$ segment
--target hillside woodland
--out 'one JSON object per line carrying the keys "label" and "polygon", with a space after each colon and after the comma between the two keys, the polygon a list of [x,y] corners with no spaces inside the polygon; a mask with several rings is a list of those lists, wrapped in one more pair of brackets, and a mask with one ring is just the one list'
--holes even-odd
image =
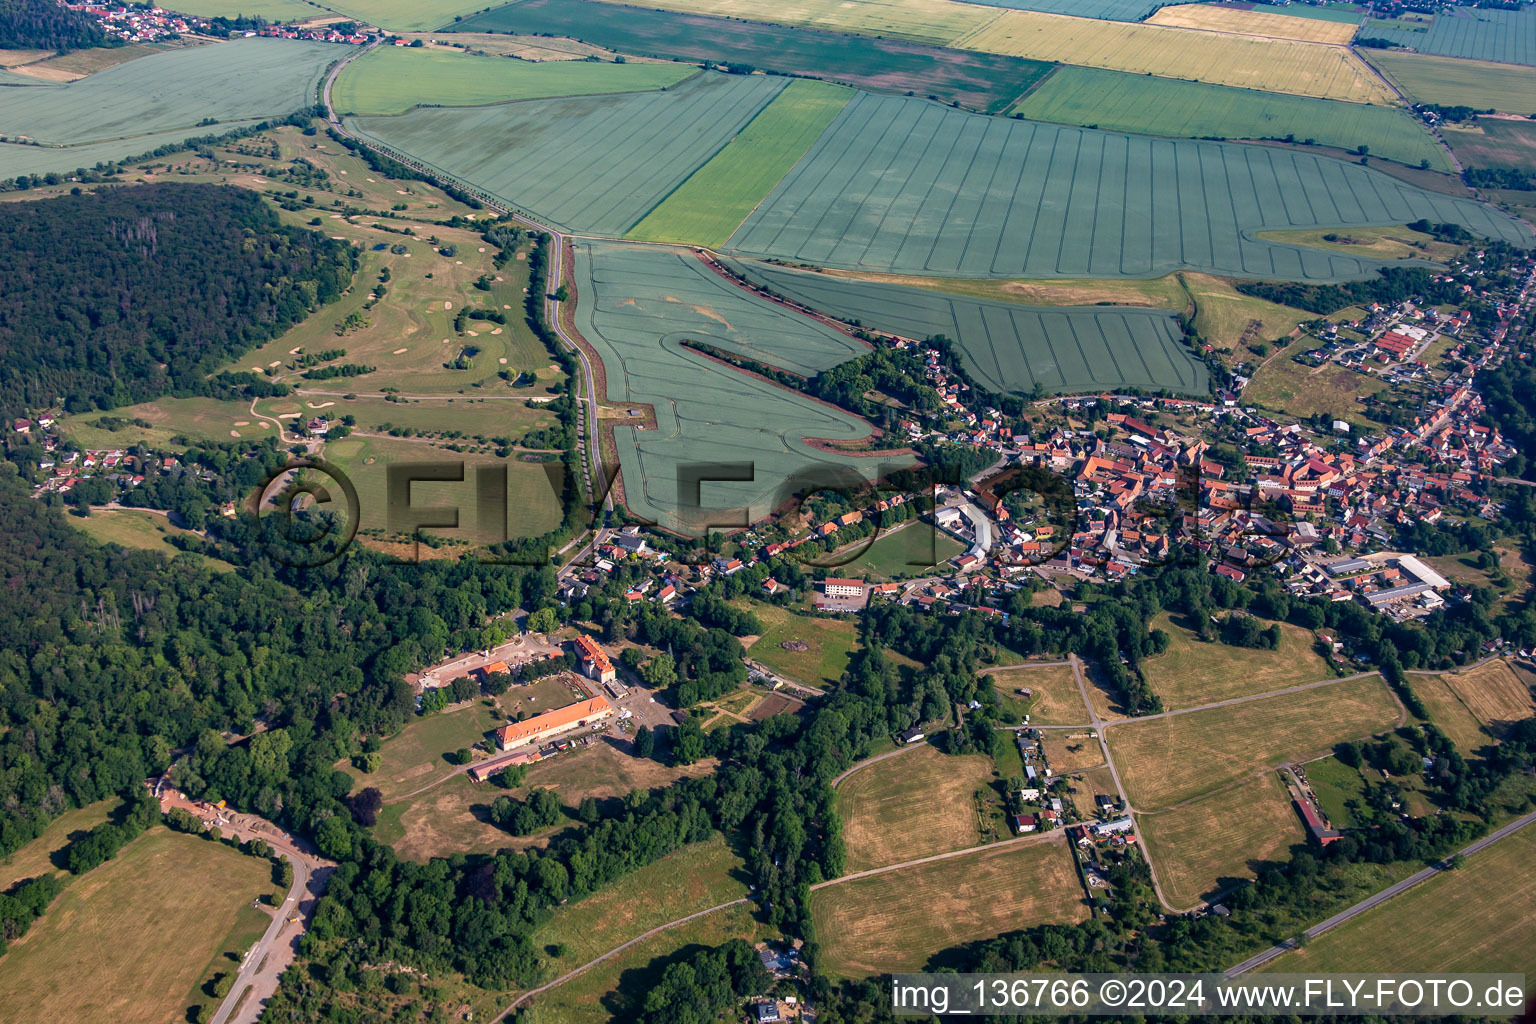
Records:
{"label": "hillside woodland", "polygon": [[71,412],[133,404],[163,395],[210,394],[209,372],[302,320],[311,310],[336,298],[351,282],[354,260],[350,246],[307,229],[282,225],[274,211],[251,192],[233,187],[192,184],[156,184],[133,188],[107,188],[9,207],[0,234],[0,344],[7,356],[0,368],[0,415],[63,404]]}
{"label": "hillside woodland", "polygon": [[122,41],[108,37],[93,19],[82,13],[71,10],[51,0],[0,0],[0,49],[54,49],[62,52],[93,47],[122,45]]}

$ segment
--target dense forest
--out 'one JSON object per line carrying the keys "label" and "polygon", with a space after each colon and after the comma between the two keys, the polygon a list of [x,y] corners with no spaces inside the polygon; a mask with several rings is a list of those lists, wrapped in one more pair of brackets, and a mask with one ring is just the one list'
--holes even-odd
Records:
{"label": "dense forest", "polygon": [[314,231],[283,225],[270,207],[247,189],[197,184],[158,184],[110,189],[9,206],[0,240],[0,343],[7,355],[0,369],[0,416],[63,403],[69,411],[116,407],[165,395],[208,393],[207,373],[302,320],[311,310],[338,297],[351,281],[355,259],[349,246]]}
{"label": "dense forest", "polygon": [[0,49],[26,49],[67,51],[94,47],[123,45],[121,40],[107,36],[96,20],[80,12],[71,10],[53,0],[0,0]]}

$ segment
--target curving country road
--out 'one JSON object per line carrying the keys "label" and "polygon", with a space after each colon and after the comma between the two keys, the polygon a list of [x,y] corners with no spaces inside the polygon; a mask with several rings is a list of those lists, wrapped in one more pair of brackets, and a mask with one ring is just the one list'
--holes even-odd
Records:
{"label": "curving country road", "polygon": [[[613,501],[603,469],[600,444],[599,403],[592,360],[584,346],[567,332],[561,321],[561,302],[555,297],[564,279],[567,238],[558,231],[510,208],[482,190],[460,182],[459,187],[472,194],[486,207],[548,237],[550,242],[545,293],[545,314],[548,325],[563,345],[576,355],[581,368],[582,381],[578,396],[584,448],[582,462],[588,495],[598,494],[596,484],[604,488],[602,506],[604,517],[613,510]],[[331,97],[334,82],[350,63],[381,45],[382,40],[377,40],[351,53],[331,67],[321,87],[320,96],[330,128],[355,142],[415,170],[440,178],[450,177],[400,153],[385,150],[370,140],[350,132],[335,111]],[[568,565],[579,563],[604,540],[610,531],[604,526],[594,523],[593,541],[581,549]]]}
{"label": "curving country road", "polygon": [[[284,901],[274,909],[269,927],[245,954],[231,988],[211,1018],[212,1024],[256,1024],[266,1003],[278,989],[280,977],[295,958],[310,917],[335,865],[319,856],[309,845],[255,815],[224,810],[227,821],[219,826],[222,832],[241,841],[261,839],[293,867],[293,882]],[[203,806],[170,789],[161,795],[162,812],[178,807],[206,820],[208,813]]]}

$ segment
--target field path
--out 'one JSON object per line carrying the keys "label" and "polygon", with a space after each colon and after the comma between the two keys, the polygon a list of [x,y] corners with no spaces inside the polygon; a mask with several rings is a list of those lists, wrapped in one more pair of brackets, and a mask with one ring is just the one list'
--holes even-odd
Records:
{"label": "field path", "polygon": [[924,857],[844,875],[812,885],[808,888],[813,891],[897,870],[949,859],[968,856],[1007,847],[1050,840],[1064,841],[1064,834],[1060,829],[1035,833]]}
{"label": "field path", "polygon": [[929,745],[925,739],[924,741],[911,743],[856,763],[848,768],[832,779],[829,785],[834,789],[849,776],[862,769],[869,766],[896,756],[900,754],[925,747]]}
{"label": "field path", "polygon": [[523,1003],[541,993],[556,987],[636,944],[676,926],[714,913],[724,909],[748,903],[748,898],[741,898],[720,904],[655,927],[628,941],[607,951],[545,984],[541,985],[522,994],[495,1017],[488,1024],[497,1024],[505,1019]]}

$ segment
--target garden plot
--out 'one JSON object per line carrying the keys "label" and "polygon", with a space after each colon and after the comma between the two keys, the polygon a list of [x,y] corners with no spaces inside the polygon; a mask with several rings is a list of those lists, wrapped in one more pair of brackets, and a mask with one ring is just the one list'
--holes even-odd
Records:
{"label": "garden plot", "polygon": [[1536,67],[1536,6],[1517,10],[1481,9],[1469,7],[1453,7],[1437,15],[1426,28],[1410,27],[1412,23],[1396,20],[1389,22],[1375,20],[1367,21],[1359,34],[1363,37],[1383,39],[1425,54]]}
{"label": "garden plot", "polygon": [[[768,302],[709,278],[694,256],[677,250],[585,241],[576,246],[576,327],[603,359],[609,404],[632,402],[654,408],[655,429],[621,424],[614,429],[626,501],[631,510],[677,532],[699,534],[709,525],[741,524],[743,508],[755,520],[790,498],[796,488],[794,478],[818,471],[842,473],[841,479],[866,479],[906,461],[827,454],[805,442],[807,438],[856,443],[870,436],[869,424],[837,409],[740,372],[681,347],[685,339],[699,340],[799,371],[831,366],[859,353],[858,343],[808,321],[799,324]],[[687,465],[749,464],[752,480],[702,483],[698,499],[702,512],[681,500],[680,471]]]}
{"label": "garden plot", "polygon": [[362,135],[471,183],[563,230],[621,236],[733,138],[786,86],[787,79],[703,73],[668,91],[608,96],[539,100],[467,109],[422,109],[393,117],[356,119],[350,125]]}
{"label": "garden plot", "polygon": [[[80,80],[48,88],[8,90],[0,114],[0,134],[60,147],[125,140],[119,158],[146,152],[179,137],[162,134],[216,135],[221,129],[201,121],[233,122],[285,116],[315,103],[315,88],[328,63],[348,51],[332,45],[299,41],[253,38],[212,45],[176,49],[121,64]],[[71,169],[92,164],[82,151],[67,165]],[[0,174],[8,171],[0,156]]]}
{"label": "garden plot", "polygon": [[1312,154],[1239,144],[1157,139],[978,116],[917,99],[862,94],[850,103],[806,155],[735,233],[725,251],[849,269],[981,277],[1148,277],[1182,268],[1266,279],[1333,281],[1366,277],[1382,264],[1378,261],[1255,239],[1253,233],[1268,229],[1403,224],[1419,219],[1460,223],[1481,235],[1530,246],[1531,227],[1475,200],[1431,193],[1362,166]]}
{"label": "garden plot", "polygon": [[921,339],[942,334],[956,342],[968,371],[983,385],[996,392],[1031,393],[1037,384],[1051,391],[1087,391],[1131,386],[1204,394],[1209,380],[1204,366],[1184,347],[1175,314],[1165,310],[1101,307],[1035,307],[956,296],[930,290],[869,282],[787,269],[756,262],[737,262],[734,269],[787,297],[837,317],[910,338]]}

